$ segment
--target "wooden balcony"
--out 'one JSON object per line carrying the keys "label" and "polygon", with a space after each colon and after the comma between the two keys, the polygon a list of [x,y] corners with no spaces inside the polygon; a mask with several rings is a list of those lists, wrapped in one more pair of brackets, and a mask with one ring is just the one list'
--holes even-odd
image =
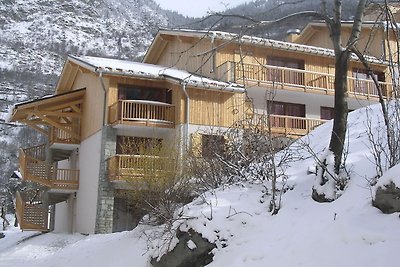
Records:
{"label": "wooden balcony", "polygon": [[[334,95],[334,74],[321,73],[296,69],[268,65],[254,64],[243,64],[232,62],[226,62],[218,67],[218,73],[219,78],[229,81],[240,83],[253,84],[261,86],[271,86],[277,89],[304,91]],[[357,97],[374,98],[378,98],[378,91],[373,81],[368,79],[363,79],[347,77],[348,95]],[[393,90],[393,84],[385,82],[379,82],[379,85],[382,90],[382,94],[386,97],[390,97]]]}
{"label": "wooden balcony", "polygon": [[79,170],[68,169],[64,169],[56,168],[55,164],[51,164],[46,161],[45,154],[45,145],[40,145],[42,146],[37,146],[26,149],[20,149],[20,153],[19,156],[21,173],[24,180],[27,180],[35,182],[50,188],[51,189],[74,191],[78,190],[79,182]]}
{"label": "wooden balcony", "polygon": [[120,100],[109,107],[109,123],[113,125],[124,124],[122,125],[143,126],[157,127],[170,128],[175,128],[175,108],[173,105],[165,103],[152,101],[134,100]]}
{"label": "wooden balcony", "polygon": [[51,127],[50,132],[49,139],[50,145],[58,144],[71,145],[75,145],[74,148],[75,146],[80,144],[80,139],[75,136],[80,136],[77,127],[67,126],[66,129],[62,129],[54,127]]}
{"label": "wooden balcony", "polygon": [[43,206],[39,192],[17,192],[16,197],[16,213],[18,221],[20,225],[20,229],[24,231],[27,230],[32,230],[46,232],[48,231],[48,208]]}
{"label": "wooden balcony", "polygon": [[[261,132],[267,132],[269,128],[269,123],[271,128],[271,133],[274,135],[282,135],[290,137],[297,138],[306,135],[320,125],[326,122],[326,120],[305,118],[303,117],[286,116],[280,115],[274,115],[254,114],[253,118],[248,122],[256,129]],[[269,117],[269,122],[267,121]]]}
{"label": "wooden balcony", "polygon": [[116,155],[108,159],[108,177],[111,182],[125,181],[134,179],[140,180],[140,178],[144,176],[145,173],[151,173],[155,175],[160,172],[164,171],[172,168],[165,165],[173,162],[170,160],[165,160],[165,158],[160,157],[156,156],[134,155]]}

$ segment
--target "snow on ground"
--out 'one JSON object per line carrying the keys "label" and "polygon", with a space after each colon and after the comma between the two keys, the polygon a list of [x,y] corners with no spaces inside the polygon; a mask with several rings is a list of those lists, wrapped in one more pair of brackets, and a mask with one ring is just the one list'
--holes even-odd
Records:
{"label": "snow on ground", "polygon": [[[256,183],[245,183],[207,193],[205,197],[196,199],[185,207],[185,215],[194,217],[181,226],[182,230],[192,228],[200,232],[218,246],[214,251],[214,260],[209,266],[251,267],[272,266],[305,266],[309,267],[350,266],[354,267],[399,266],[397,255],[400,248],[400,222],[399,213],[385,215],[371,205],[374,188],[369,187],[369,180],[376,175],[366,136],[366,119],[365,110],[358,110],[349,115],[349,153],[347,161],[351,174],[351,180],[343,195],[333,203],[317,203],[311,199],[311,190],[316,176],[307,173],[308,168],[313,165],[313,159],[309,157],[300,161],[292,162],[286,172],[289,177],[287,183],[293,189],[286,192],[282,197],[282,208],[276,216],[268,213],[268,201],[263,199],[263,186]],[[145,239],[140,237],[140,228],[132,231],[105,235],[94,235],[86,236],[49,233],[35,237],[15,245],[1,245],[4,239],[0,239],[0,266],[41,266],[139,266],[150,266],[148,260],[151,255],[156,255],[157,251],[146,252],[147,244]],[[301,139],[319,154],[323,153],[328,143],[332,124],[328,123],[316,129],[310,136]],[[368,114],[373,121],[373,131],[378,132],[378,121],[379,107],[375,106]],[[398,178],[400,166],[396,166],[385,175],[384,184]],[[18,240],[27,233],[12,234],[8,237],[6,231],[6,238]],[[293,151],[299,150],[304,157],[308,154],[298,148],[292,147]],[[190,241],[186,244],[192,249],[197,245]]]}

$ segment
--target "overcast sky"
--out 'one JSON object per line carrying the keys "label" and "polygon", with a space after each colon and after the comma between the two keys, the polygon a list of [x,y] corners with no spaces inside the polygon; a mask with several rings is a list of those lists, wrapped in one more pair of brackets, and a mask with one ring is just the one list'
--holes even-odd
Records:
{"label": "overcast sky", "polygon": [[181,14],[186,16],[199,17],[206,15],[208,11],[221,11],[227,8],[231,8],[243,3],[250,1],[248,0],[154,0],[164,9],[176,11]]}

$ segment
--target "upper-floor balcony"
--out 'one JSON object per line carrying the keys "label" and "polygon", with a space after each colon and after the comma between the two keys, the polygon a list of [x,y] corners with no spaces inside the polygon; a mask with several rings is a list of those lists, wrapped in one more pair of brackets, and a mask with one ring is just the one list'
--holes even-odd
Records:
{"label": "upper-floor balcony", "polygon": [[79,147],[80,141],[80,136],[78,127],[68,126],[63,127],[65,128],[50,127],[49,132],[49,143],[51,147],[55,148],[71,150],[76,148]]}
{"label": "upper-floor balcony", "polygon": [[115,103],[109,107],[109,123],[113,125],[149,126],[151,127],[174,128],[175,126],[175,106],[167,103],[154,101],[140,100],[120,100]]}
{"label": "upper-floor balcony", "polygon": [[[258,64],[252,64],[233,62],[228,61],[218,67],[218,74],[219,78],[229,81],[240,83],[253,84],[261,86],[268,86],[277,89],[293,90],[316,93],[330,94],[334,95],[334,82],[335,76],[332,74],[308,71],[300,69]],[[351,77],[347,77],[348,95],[357,97],[374,98],[378,98],[378,91],[372,79],[366,79]],[[390,97],[393,89],[392,83],[379,81],[379,86],[384,97]]]}

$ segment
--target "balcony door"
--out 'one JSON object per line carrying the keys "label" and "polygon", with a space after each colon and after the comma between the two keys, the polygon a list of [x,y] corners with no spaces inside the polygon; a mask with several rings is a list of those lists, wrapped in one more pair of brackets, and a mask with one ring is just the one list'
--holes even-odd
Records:
{"label": "balcony door", "polygon": [[[300,129],[305,129],[306,125],[305,120],[301,120],[294,118],[292,119],[285,116],[305,118],[305,105],[301,104],[282,102],[272,101],[268,101],[268,109],[271,115],[281,115],[279,116],[271,116],[271,126],[273,127],[286,128],[284,127]],[[286,117],[279,117],[284,116]]]}
{"label": "balcony door", "polygon": [[285,68],[286,69],[280,69],[282,68],[277,69],[271,68],[268,73],[268,80],[274,82],[284,83],[294,85],[304,85],[304,73],[295,70],[304,70],[304,60],[300,60],[288,58],[272,57],[267,57],[267,65]]}

